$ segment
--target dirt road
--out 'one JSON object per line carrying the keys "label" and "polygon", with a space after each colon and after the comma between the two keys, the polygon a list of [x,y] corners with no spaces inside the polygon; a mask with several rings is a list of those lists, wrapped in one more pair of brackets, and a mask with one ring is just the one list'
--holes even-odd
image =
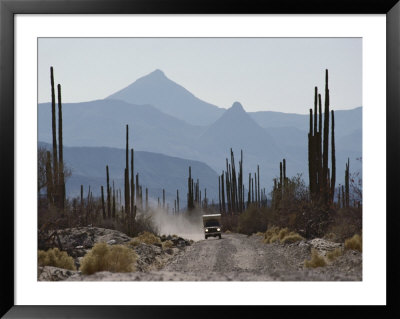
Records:
{"label": "dirt road", "polygon": [[331,264],[324,267],[313,269],[304,268],[304,260],[310,258],[311,245],[307,242],[303,241],[288,245],[274,244],[263,244],[261,236],[251,235],[233,234],[223,234],[222,239],[213,238],[197,241],[178,254],[161,270],[144,273],[139,272],[131,273],[117,273],[101,272],[90,276],[74,275],[68,280],[130,280],[153,281],[175,280],[194,281],[269,281],[273,280],[284,281],[305,281],[362,280],[362,254],[354,251],[348,251]]}

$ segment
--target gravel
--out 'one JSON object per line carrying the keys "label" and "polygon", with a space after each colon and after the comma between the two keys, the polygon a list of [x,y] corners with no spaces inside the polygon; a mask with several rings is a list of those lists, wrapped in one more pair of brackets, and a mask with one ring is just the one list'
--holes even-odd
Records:
{"label": "gravel", "polygon": [[302,241],[286,245],[276,243],[272,244],[264,244],[260,236],[249,236],[233,233],[223,234],[222,239],[213,238],[198,241],[180,250],[168,260],[162,269],[145,272],[121,273],[100,272],[89,276],[84,276],[80,273],[74,273],[65,280],[72,281],[182,281],[362,281],[362,253],[354,251],[347,251],[331,263],[324,267],[311,269],[304,268],[304,259],[310,259],[311,253],[311,248],[317,248],[324,255],[326,251],[336,248],[337,244],[319,241]]}

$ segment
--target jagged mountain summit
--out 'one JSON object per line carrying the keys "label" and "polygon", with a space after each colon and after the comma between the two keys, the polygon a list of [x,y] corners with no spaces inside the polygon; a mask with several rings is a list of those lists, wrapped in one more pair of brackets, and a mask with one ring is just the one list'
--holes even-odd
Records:
{"label": "jagged mountain summit", "polygon": [[268,148],[270,154],[276,155],[278,152],[278,147],[272,137],[249,116],[245,111],[242,105],[238,102],[234,102],[231,108],[225,111],[223,115],[209,127],[205,133],[200,137],[199,144],[208,147],[215,145],[224,150],[229,150],[229,148],[239,149],[243,149],[244,152],[249,152],[255,155],[260,155],[265,153],[264,148]]}
{"label": "jagged mountain summit", "polygon": [[157,69],[151,73],[138,79],[128,86],[107,97],[106,99],[116,99],[124,101],[128,103],[141,105],[148,104],[152,105],[164,113],[174,116],[191,124],[196,125],[208,125],[214,122],[225,110],[209,103],[202,101],[182,86],[171,80],[160,70]]}

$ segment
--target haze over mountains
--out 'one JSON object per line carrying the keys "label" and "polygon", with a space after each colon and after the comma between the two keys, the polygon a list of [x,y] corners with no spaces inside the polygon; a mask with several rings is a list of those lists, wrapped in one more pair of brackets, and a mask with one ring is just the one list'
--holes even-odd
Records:
{"label": "haze over mountains", "polygon": [[194,125],[208,125],[215,121],[225,110],[216,106],[205,102],[197,98],[182,86],[168,79],[162,71],[157,69],[146,76],[140,78],[127,87],[109,96],[107,99],[116,99],[124,101],[131,104],[148,104],[156,106],[165,113]]}
{"label": "haze over mountains", "polygon": [[[250,172],[255,172],[260,164],[261,183],[268,191],[272,184],[272,178],[279,175],[279,162],[286,157],[288,177],[302,172],[304,180],[308,184],[307,140],[309,116],[268,111],[247,113],[239,102],[233,103],[232,107],[227,110],[202,101],[178,84],[168,79],[161,70],[157,70],[137,80],[127,87],[111,95],[107,99],[80,103],[63,103],[63,113],[64,145],[69,146],[101,147],[95,151],[91,148],[76,149],[72,148],[65,153],[83,154],[70,157],[71,163],[78,168],[77,178],[71,177],[71,186],[92,183],[98,178],[105,177],[105,159],[122,163],[115,176],[122,176],[124,161],[125,135],[125,125],[129,124],[130,134],[129,139],[130,147],[135,148],[135,156],[145,156],[138,151],[153,152],[183,159],[181,171],[175,166],[170,167],[168,180],[175,176],[182,180],[183,185],[167,192],[172,192],[179,188],[183,191],[181,198],[185,203],[186,197],[188,160],[200,161],[209,166],[213,173],[209,172],[200,178],[200,185],[209,185],[207,192],[212,196],[211,183],[217,190],[218,176],[225,168],[225,159],[230,156],[230,147],[234,149],[236,166],[240,158],[240,150],[243,150],[245,177]],[[335,110],[335,127],[336,149],[337,184],[343,183],[345,162],[350,156],[350,171],[361,170],[361,164],[354,159],[362,155],[362,107],[346,111],[336,111],[335,105],[330,107]],[[51,103],[38,104],[38,135],[39,141],[51,143]],[[149,185],[158,185],[162,182],[168,183],[167,178],[148,173],[148,180],[143,171],[143,177]],[[96,164],[86,169],[80,163],[85,152],[98,154],[91,157]],[[164,168],[165,157],[153,155],[152,163]],[[155,166],[148,168],[142,167],[144,171],[156,171]],[[312,94],[314,88],[310,88],[311,96],[310,107],[313,103]],[[104,147],[115,148],[111,150]]]}

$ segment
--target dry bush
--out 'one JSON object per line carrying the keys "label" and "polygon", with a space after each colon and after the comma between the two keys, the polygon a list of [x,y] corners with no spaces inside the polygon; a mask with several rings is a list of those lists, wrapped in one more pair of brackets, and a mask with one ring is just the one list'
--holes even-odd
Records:
{"label": "dry bush", "polygon": [[136,253],[131,249],[125,246],[121,245],[108,245],[105,243],[97,243],[83,258],[81,261],[80,271],[84,274],[90,275],[96,272],[102,271],[119,272],[130,272],[135,271],[135,263],[138,257]]}
{"label": "dry bush", "polygon": [[325,233],[326,234],[330,233],[335,235],[333,240],[336,242],[343,242],[352,236],[357,233],[361,233],[362,229],[362,209],[350,207],[351,208],[343,208],[333,211],[332,218],[333,216],[333,221]]}
{"label": "dry bush", "polygon": [[76,270],[75,264],[74,263],[74,259],[65,252],[61,251],[57,248],[54,248],[50,249],[46,250],[48,251],[38,250],[38,265],[41,266],[52,266],[60,268],[72,270]]}
{"label": "dry bush", "polygon": [[259,231],[264,231],[267,229],[267,225],[266,210],[262,208],[259,208],[253,205],[252,205],[243,212],[243,213],[239,215],[238,224],[238,232],[249,235],[255,233]]}
{"label": "dry bush", "polygon": [[271,226],[273,227],[268,228],[266,232],[265,231],[264,239],[264,243],[270,243],[274,242],[272,240],[273,238],[275,242],[278,237],[279,233],[279,227],[275,226]]}
{"label": "dry bush", "polygon": [[146,231],[141,233],[136,237],[134,238],[129,242],[129,245],[135,247],[141,244],[141,243],[150,244],[148,245],[153,244],[162,245],[160,238],[158,237],[152,233]]}
{"label": "dry bush", "polygon": [[293,232],[292,232],[287,235],[281,240],[281,243],[284,244],[294,243],[294,242],[303,240],[304,238],[298,234]]}
{"label": "dry bush", "polygon": [[229,234],[232,232],[230,230],[226,230],[225,232],[224,230],[224,233]]}
{"label": "dry bush", "polygon": [[171,240],[167,240],[163,242],[162,243],[162,247],[163,249],[167,249],[173,247],[174,245],[172,241]]}
{"label": "dry bush", "polygon": [[337,248],[333,250],[328,252],[326,255],[327,259],[332,262],[334,260],[339,257],[343,254],[343,250],[341,248]]}
{"label": "dry bush", "polygon": [[304,266],[308,268],[311,268],[322,267],[326,266],[326,262],[323,256],[320,256],[317,251],[318,250],[312,249],[311,254],[311,259],[309,260],[305,260],[304,262]]}
{"label": "dry bush", "polygon": [[259,236],[264,236],[264,233],[262,232],[258,232],[254,235]]}
{"label": "dry bush", "polygon": [[282,228],[279,232],[278,236],[280,241],[282,241],[284,237],[288,235],[289,233],[289,229],[287,228]]}
{"label": "dry bush", "polygon": [[362,252],[362,238],[360,235],[356,234],[353,237],[345,240],[345,249],[350,250],[357,250],[361,252]]}
{"label": "dry bush", "polygon": [[283,244],[292,243],[298,241],[305,239],[297,233],[295,232],[290,232],[288,228],[286,228],[280,229],[280,228],[276,226],[272,226],[265,232],[264,237],[264,243],[273,243],[278,241]]}
{"label": "dry bush", "polygon": [[237,215],[223,214],[222,213],[221,220],[221,224],[223,225],[223,229],[227,231],[236,232],[238,227],[238,217]]}

